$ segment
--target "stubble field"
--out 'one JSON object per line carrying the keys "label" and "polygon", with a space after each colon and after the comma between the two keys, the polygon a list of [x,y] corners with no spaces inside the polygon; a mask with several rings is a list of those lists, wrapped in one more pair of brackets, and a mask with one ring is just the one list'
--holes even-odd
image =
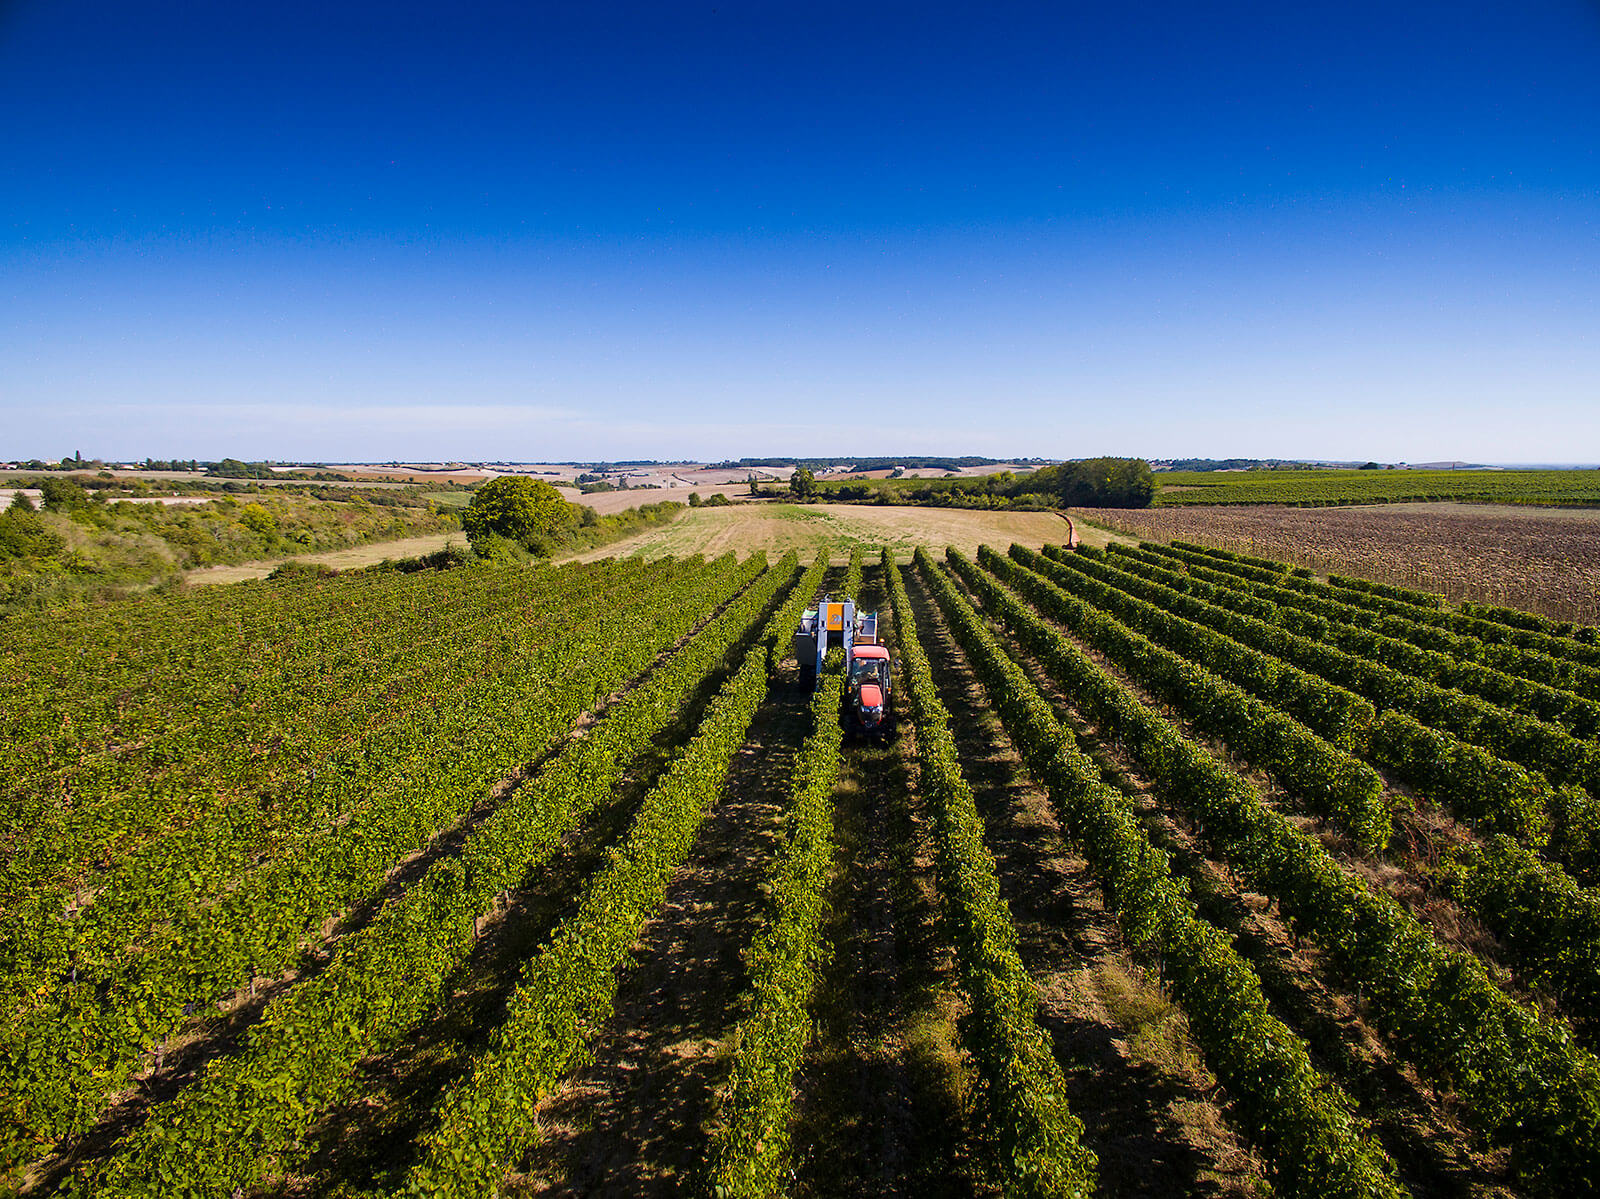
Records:
{"label": "stubble field", "polygon": [[776,554],[830,544],[846,556],[852,546],[887,547],[898,557],[908,559],[917,546],[950,544],[972,553],[980,543],[1041,545],[1066,539],[1067,522],[1053,513],[842,505],[762,504],[758,505],[692,509],[669,525],[575,556],[583,562],[601,557],[715,555],[731,551],[741,556],[758,551]]}

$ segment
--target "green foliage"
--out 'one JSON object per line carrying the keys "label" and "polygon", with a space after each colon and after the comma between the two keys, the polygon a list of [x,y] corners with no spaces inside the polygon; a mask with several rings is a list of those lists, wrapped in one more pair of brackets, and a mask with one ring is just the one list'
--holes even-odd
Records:
{"label": "green foliage", "polygon": [[44,509],[59,512],[82,507],[89,502],[89,495],[83,484],[74,478],[57,476],[44,478],[39,483]]}
{"label": "green foliage", "polygon": [[282,563],[269,573],[268,579],[274,581],[286,579],[294,579],[308,581],[337,577],[340,572],[324,563],[308,563],[293,558]]}
{"label": "green foliage", "polygon": [[826,674],[811,703],[812,731],[798,754],[791,784],[787,835],[769,882],[771,916],[745,955],[752,991],[748,1014],[735,1029],[733,1064],[719,1104],[720,1121],[711,1135],[708,1191],[722,1199],[759,1198],[783,1193],[790,1175],[789,1135],[795,1075],[813,1031],[809,1005],[829,947],[821,935],[834,854],[832,793],[839,774],[842,729],[837,715],[844,684],[842,673]]}
{"label": "green foliage", "polygon": [[937,694],[930,664],[918,638],[900,573],[885,549],[881,558],[895,616],[901,670],[909,691],[921,765],[920,787],[933,817],[941,900],[953,933],[971,1018],[965,1030],[982,1082],[979,1103],[994,1136],[1008,1195],[1087,1197],[1095,1191],[1098,1161],[1082,1143],[1083,1125],[1067,1106],[1065,1077],[1036,1018],[1037,995],[1018,952],[1016,931],[1001,895],[993,858],[984,843],[984,824],[961,770],[948,712]]}
{"label": "green foliage", "polygon": [[[129,1161],[84,1184],[85,1193],[138,1193],[141,1177],[164,1170],[184,1178],[219,1145],[227,1168],[206,1175],[225,1195],[233,1185],[248,1185],[320,1109],[352,1085],[354,1065],[371,1048],[395,1043],[422,1013],[472,946],[478,921],[530,866],[552,853],[564,833],[608,792],[641,743],[669,720],[679,698],[721,662],[732,640],[744,635],[785,576],[781,571],[768,573],[688,645],[668,668],[634,691],[581,741],[564,741],[563,751],[471,833],[460,854],[442,860],[367,927],[342,940],[334,960],[313,984],[296,989],[271,1006],[246,1051],[153,1115],[127,1154]],[[593,665],[583,669],[526,659],[513,677],[528,677],[532,691],[504,701],[533,728],[565,728],[573,713],[566,696],[605,694],[693,625],[701,613],[763,570],[759,559],[737,568],[729,556],[707,569],[688,562],[674,572],[635,564],[563,569],[575,588],[591,590],[616,570],[634,584],[630,594],[597,597],[625,627],[607,627],[575,651]],[[415,778],[410,804],[438,790],[456,810],[477,800],[488,783],[450,765],[442,769],[399,759],[393,764]],[[561,587],[548,597],[553,620],[595,621],[593,613],[571,605],[575,593]],[[498,733],[488,750],[523,761],[534,746],[524,741],[520,751]],[[262,1111],[255,1099],[263,1086],[292,1100]],[[497,728],[494,714],[479,711],[480,729]],[[292,907],[305,901],[290,893],[277,901]],[[448,744],[440,750],[449,763],[460,752]],[[485,697],[505,685],[483,688]],[[526,580],[531,571],[506,576]]]}
{"label": "green foliage", "polygon": [[269,541],[277,536],[279,529],[277,518],[260,503],[249,503],[239,510],[239,522],[260,537]]}
{"label": "green foliage", "polygon": [[[1123,545],[1108,546],[1111,553],[1168,572],[1182,571],[1197,579],[1209,568],[1290,589],[1343,605],[1344,618],[1354,623],[1386,617],[1367,626],[1397,638],[1593,699],[1600,698],[1600,668],[1589,662],[1594,648],[1582,642],[1470,615],[1467,604],[1460,611],[1436,611],[1418,601],[1429,593],[1411,592],[1408,602],[1387,598],[1379,592],[1402,590],[1377,584],[1354,590],[1355,580],[1337,577],[1337,586],[1274,571],[1270,578],[1230,565],[1220,553],[1175,541],[1169,547],[1144,542],[1137,549]],[[1371,618],[1351,614],[1351,609],[1374,613]],[[1275,605],[1262,604],[1262,611],[1276,611]],[[1224,578],[1223,584],[1238,587]]]}
{"label": "green foliage", "polygon": [[1146,507],[1155,493],[1154,477],[1147,463],[1138,459],[1102,458],[1045,467],[1025,475],[1006,470],[986,475],[942,478],[832,479],[816,483],[816,497],[827,501],[971,508],[990,510],[1045,510],[1064,503],[1086,506]]}
{"label": "green foliage", "polygon": [[487,537],[500,537],[520,545],[536,556],[547,556],[578,526],[579,514],[549,483],[523,475],[492,478],[478,487],[461,517],[463,527],[474,548]]}
{"label": "green foliage", "polygon": [[[1374,891],[1335,861],[1318,841],[1266,804],[1248,782],[1187,739],[1073,646],[1063,641],[1046,665],[1082,708],[1125,746],[1167,801],[1185,810],[1205,841],[1250,887],[1272,898],[1293,927],[1318,942],[1332,967],[1358,985],[1377,1025],[1424,1076],[1456,1088],[1471,1119],[1490,1140],[1509,1149],[1515,1166],[1529,1188],[1550,1196],[1591,1192],[1600,1182],[1600,1062],[1574,1043],[1569,1028],[1542,1019],[1496,987],[1477,958],[1443,946],[1387,893]],[[1057,550],[1062,559],[1083,557]]]}
{"label": "green foliage", "polygon": [[[61,553],[64,548],[64,541],[59,535],[50,530],[30,504],[24,507],[14,503],[0,517],[0,560],[12,559],[21,560],[51,558]],[[28,499],[19,493],[18,500]]]}
{"label": "green foliage", "polygon": [[594,546],[603,545],[676,519],[685,509],[684,505],[675,501],[659,501],[624,509],[602,517],[586,506],[581,509],[583,515],[578,529],[566,538],[566,544],[571,547]]}
{"label": "green foliage", "polygon": [[789,482],[790,493],[796,498],[802,500],[808,500],[817,494],[817,486],[814,474],[811,470],[804,467],[797,467],[791,475]]}
{"label": "green foliage", "polygon": [[1165,568],[1177,557],[1188,575],[1237,591],[1246,590],[1241,578],[1260,582],[1246,591],[1271,602],[1286,626],[1307,636],[1326,639],[1357,654],[1448,687],[1471,692],[1503,708],[1557,723],[1578,737],[1589,739],[1600,731],[1600,703],[1541,681],[1564,673],[1539,651],[1487,643],[1479,638],[1427,622],[1435,613],[1393,603],[1374,606],[1373,592],[1356,597],[1349,589],[1278,575],[1262,579],[1258,571],[1227,560],[1216,563],[1223,569],[1210,569],[1212,551],[1201,555],[1176,542],[1166,555],[1141,553],[1113,546],[1111,552]]}
{"label": "green foliage", "polygon": [[[1094,605],[1156,642],[1213,671],[1290,714],[1338,748],[1359,754],[1376,714],[1373,704],[1356,694],[1229,635],[1237,626],[1213,629],[1214,612],[1200,600],[1187,601],[1188,592],[1165,589],[1122,574],[1087,551],[1044,555],[1014,544],[1009,552],[1016,561],[1046,575],[1054,585]],[[1269,617],[1275,613],[1269,604],[1250,609],[1253,615]]]}
{"label": "green foliage", "polygon": [[[1241,1122],[1268,1152],[1276,1191],[1290,1196],[1402,1196],[1386,1155],[1363,1134],[1350,1112],[1348,1100],[1312,1066],[1304,1043],[1270,1013],[1258,978],[1224,935],[1198,917],[1184,885],[1177,881],[1165,852],[1149,843],[1126,795],[1102,782],[1099,767],[1082,751],[1020,667],[1006,653],[941,570],[919,548],[916,561],[1008,733],[1030,770],[1046,785],[1069,839],[1082,851],[1135,950],[1155,958],[1210,1067],[1228,1089]],[[1068,641],[1053,635],[1045,664],[1076,696],[1105,675]],[[1122,691],[1118,704],[1125,709],[1135,702]]]}
{"label": "green foliage", "polygon": [[428,570],[448,570],[473,564],[477,558],[468,548],[452,541],[443,548],[428,554],[385,560],[372,566],[361,568],[363,572],[378,573],[409,573]]}
{"label": "green foliage", "polygon": [[[809,1004],[829,946],[820,936],[834,856],[832,793],[839,773],[842,727],[837,717],[845,680],[840,672],[841,650],[829,653],[828,670],[811,702],[812,730],[798,755],[792,779],[787,834],[769,883],[770,917],[745,956],[754,996],[733,1037],[734,1060],[719,1103],[720,1122],[713,1129],[709,1151],[708,1190],[721,1198],[781,1194],[790,1175],[789,1133],[794,1077],[812,1033]],[[854,549],[841,593],[858,595],[861,576],[861,552]],[[821,579],[827,557],[819,556],[796,594],[810,598]]]}
{"label": "green foliage", "polygon": [[1156,482],[1149,464],[1141,459],[1103,457],[1064,464],[1054,469],[1055,475],[1053,481],[1063,506],[1138,508],[1149,507],[1156,493]]}
{"label": "green foliage", "polygon": [[[1381,779],[1373,769],[1319,737],[1297,721],[1177,653],[1167,650],[985,546],[979,556],[989,570],[1024,593],[1039,609],[1090,643],[1129,673],[1173,701],[1198,727],[1220,735],[1239,756],[1268,770],[1316,812],[1326,816],[1368,850],[1386,846],[1393,826]],[[1029,640],[1045,635],[1039,621],[1009,593],[976,570],[969,561],[951,549],[948,560],[1003,620]]]}
{"label": "green foliage", "polygon": [[[94,1117],[104,1088],[115,1089],[145,1049],[181,1025],[185,1005],[208,1005],[257,972],[272,973],[297,958],[305,930],[362,898],[391,866],[480,799],[484,789],[565,731],[572,717],[648,661],[695,616],[683,602],[713,603],[753,567],[735,567],[729,557],[708,572],[679,567],[675,587],[660,567],[615,567],[617,587],[591,569],[506,573],[498,586],[448,576],[353,576],[325,589],[287,588],[296,605],[343,605],[354,592],[439,591],[486,606],[501,631],[486,643],[469,622],[447,640],[407,638],[391,668],[360,653],[350,664],[361,700],[333,719],[298,695],[297,676],[262,680],[255,710],[237,707],[232,684],[221,694],[216,725],[177,730],[193,775],[172,778],[156,793],[126,792],[119,778],[80,773],[81,807],[34,816],[35,831],[5,868],[4,891],[17,899],[0,948],[8,1010],[18,1013],[0,1040],[0,1082],[10,1126],[52,1139]],[[102,899],[79,912],[63,913],[62,888],[71,896],[78,864],[111,850],[113,864],[96,875]],[[249,799],[243,805],[194,805],[194,795],[239,790]],[[119,851],[123,837],[154,822],[153,832],[180,815],[183,823]],[[292,833],[294,850],[260,863],[262,849]],[[502,607],[524,589],[534,601],[509,620]],[[331,643],[349,652],[350,633],[342,629]],[[124,947],[137,936],[143,952],[129,960]],[[480,686],[459,687],[463,672],[481,678]],[[126,727],[130,715],[108,715]]]}
{"label": "green foliage", "polygon": [[445,1092],[431,1129],[421,1138],[422,1158],[409,1173],[401,1193],[434,1196],[487,1196],[495,1192],[500,1175],[537,1136],[536,1111],[543,1096],[584,1055],[588,1037],[610,1014],[621,969],[645,922],[658,910],[671,876],[690,851],[699,824],[720,793],[728,764],[743,742],[755,710],[767,692],[771,647],[787,640],[822,573],[815,564],[765,627],[766,652],[754,649],[714,701],[695,736],[642,801],[627,833],[590,881],[578,909],[557,928],[547,945],[528,961],[489,1047],[476,1058],[470,1075]]}
{"label": "green foliage", "polygon": [[533,561],[535,556],[522,544],[510,538],[492,533],[482,533],[471,543],[474,554],[483,561],[498,566],[510,566],[525,565]]}
{"label": "green foliage", "polygon": [[1560,998],[1575,1023],[1592,1030],[1600,1016],[1600,895],[1582,887],[1528,849],[1503,835],[1491,837],[1484,844],[1461,847],[1441,868],[1437,877],[1443,889],[1500,938],[1528,983]]}
{"label": "green foliage", "polygon": [[[1576,773],[1592,770],[1597,748],[1569,736],[1564,730],[1509,713],[1479,699],[1413,677],[1286,628],[1282,610],[1257,596],[1258,585],[1243,582],[1242,589],[1222,588],[1190,576],[1167,572],[1160,583],[1113,567],[1101,556],[1051,547],[1046,573],[1064,587],[1074,575],[1087,575],[1198,622],[1250,648],[1290,663],[1365,698],[1385,716],[1380,737],[1375,716],[1347,742],[1351,750],[1396,773],[1469,822],[1496,832],[1515,827],[1528,837],[1542,838],[1544,814],[1557,792],[1545,775],[1518,763],[1552,765]],[[1262,699],[1276,703],[1271,693],[1256,692]],[[1428,726],[1425,735],[1407,732]]]}
{"label": "green foliage", "polygon": [[[93,595],[111,596],[177,582],[189,568],[261,558],[264,536],[241,520],[241,511],[256,505],[278,526],[278,539],[266,539],[274,546],[288,542],[295,553],[310,553],[453,529],[455,518],[437,512],[418,494],[400,490],[377,493],[369,501],[350,489],[330,490],[327,497],[277,489],[242,504],[211,487],[212,502],[169,506],[158,503],[90,503],[36,513],[39,524],[27,525],[28,538],[9,542],[11,553],[0,550],[0,616],[55,601]],[[53,481],[71,484],[75,480],[59,476]]]}
{"label": "green foliage", "polygon": [[210,465],[208,473],[217,477],[239,479],[265,477],[263,473],[266,469],[263,465],[251,465],[235,458],[226,458]]}

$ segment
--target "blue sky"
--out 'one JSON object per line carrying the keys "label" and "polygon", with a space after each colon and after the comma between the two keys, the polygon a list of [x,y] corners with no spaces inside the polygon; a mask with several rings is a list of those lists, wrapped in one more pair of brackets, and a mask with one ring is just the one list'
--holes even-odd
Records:
{"label": "blue sky", "polygon": [[842,453],[1229,455],[1600,462],[1600,12],[1594,1],[1519,5],[708,5],[115,4],[0,1],[0,456],[235,456],[317,460],[677,457]]}

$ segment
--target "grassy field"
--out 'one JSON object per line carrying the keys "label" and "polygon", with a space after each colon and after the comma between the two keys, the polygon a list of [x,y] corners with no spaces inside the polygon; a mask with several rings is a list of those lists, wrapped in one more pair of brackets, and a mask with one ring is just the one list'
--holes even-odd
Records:
{"label": "grassy field", "polygon": [[716,555],[732,550],[742,556],[761,550],[777,555],[792,549],[803,551],[831,543],[842,561],[852,545],[885,546],[907,560],[918,545],[954,546],[972,553],[980,543],[1005,545],[1015,541],[1034,546],[1065,540],[1067,524],[1053,513],[895,507],[841,506],[813,507],[781,504],[693,509],[672,524],[569,557],[584,561],[605,557]]}

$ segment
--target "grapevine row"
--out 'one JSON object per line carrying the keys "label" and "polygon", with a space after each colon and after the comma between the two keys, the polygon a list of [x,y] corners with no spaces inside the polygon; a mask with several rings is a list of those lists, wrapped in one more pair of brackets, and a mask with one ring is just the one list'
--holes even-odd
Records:
{"label": "grapevine row", "polygon": [[[1511,634],[1496,625],[1474,624],[1457,613],[1440,613],[1362,592],[1347,590],[1319,582],[1285,575],[1278,586],[1339,605],[1373,623],[1371,627],[1420,646],[1441,651],[1560,689],[1593,698],[1600,696],[1600,666],[1543,651],[1535,645],[1514,644],[1500,638]],[[1193,550],[1142,542],[1140,547],[1119,546],[1118,551],[1165,569],[1198,565],[1228,574],[1227,564]],[[1351,623],[1363,622],[1352,616]]]}
{"label": "grapevine row", "polygon": [[1165,853],[1150,843],[1126,795],[1102,782],[1098,765],[1078,748],[1070,732],[1055,719],[1048,703],[933,561],[919,548],[916,562],[1014,744],[1032,773],[1046,786],[1070,840],[1084,855],[1134,950],[1154,957],[1209,1066],[1232,1095],[1237,1113],[1270,1160],[1276,1189],[1289,1196],[1403,1196],[1386,1156],[1362,1131],[1344,1094],[1312,1066],[1304,1043],[1270,1013],[1259,979],[1222,932],[1200,918]]}
{"label": "grapevine row", "polygon": [[[1591,997],[1600,996],[1600,927],[1583,915],[1592,901],[1563,869],[1528,852],[1489,854],[1466,853],[1450,868],[1451,896],[1499,936],[1511,960],[1523,968],[1530,982],[1560,997],[1572,1013],[1585,1013]],[[1495,826],[1543,829],[1543,799],[1536,796],[1519,804],[1527,776],[1518,768],[1491,758],[1483,751],[1391,712],[1369,729],[1369,750],[1403,776],[1446,800],[1463,818],[1499,841]],[[1080,590],[1130,619],[1159,628],[1158,640],[1225,668],[1242,666],[1255,651],[1085,577]],[[1559,802],[1573,789],[1555,795],[1566,855],[1586,861],[1594,855],[1575,851],[1595,838],[1599,830],[1572,827],[1592,814],[1592,805]],[[1038,605],[1037,593],[1053,586],[1027,571],[1011,581],[1039,580],[1023,588]],[[1013,557],[1049,568],[1047,560],[1014,546]],[[1551,920],[1514,918],[1518,908],[1537,913],[1542,903]],[[1257,692],[1270,698],[1275,692],[1269,684]],[[1053,616],[1055,610],[1044,602],[1040,609]]]}
{"label": "grapevine row", "polygon": [[[584,628],[597,618],[603,623],[655,595],[671,575],[604,592],[589,605],[557,592],[522,624],[516,615],[499,617],[495,636],[470,625],[458,630],[443,647],[424,643],[407,654],[406,676],[369,682],[342,722],[288,694],[253,719],[269,722],[279,748],[270,756],[242,751],[249,742],[222,721],[223,735],[232,735],[226,776],[205,776],[203,765],[160,776],[113,788],[100,804],[93,801],[96,781],[71,777],[72,805],[42,822],[40,832],[0,872],[0,892],[19,917],[0,950],[7,974],[15,977],[22,964],[13,946],[37,956],[40,946],[60,941],[62,904],[78,881],[88,884],[94,904],[72,903],[80,954],[95,944],[121,944],[137,929],[164,918],[136,905],[150,893],[146,880],[159,874],[166,884],[159,892],[172,911],[205,895],[287,830],[313,824],[352,787],[369,787],[368,775],[418,743],[417,716],[436,721],[441,707],[460,698],[462,675],[492,676],[508,668],[521,672],[534,652],[570,654],[577,646],[562,633],[569,620]],[[167,823],[172,811],[186,816],[176,827],[138,843],[144,830]],[[88,857],[111,862],[86,879],[72,876]],[[124,856],[118,848],[131,841],[137,843]]]}
{"label": "grapevine row", "polygon": [[[196,1084],[152,1116],[99,1175],[85,1180],[79,1194],[149,1194],[141,1180],[164,1173],[187,1195],[226,1195],[235,1187],[250,1188],[274,1162],[281,1163],[319,1112],[346,1097],[360,1084],[355,1070],[362,1059],[398,1044],[433,1005],[472,946],[480,919],[494,913],[502,897],[540,869],[570,830],[610,796],[637,751],[667,726],[686,698],[748,638],[781,584],[793,576],[792,555],[756,582],[701,630],[663,667],[611,708],[584,739],[571,742],[473,832],[457,856],[439,861],[404,895],[390,902],[371,924],[345,938],[326,969],[269,1006],[243,1054],[213,1064]],[[821,575],[817,566],[799,584],[801,593]],[[259,1105],[264,1092],[279,1097],[270,1108]]]}
{"label": "grapevine row", "polygon": [[[343,581],[326,592],[343,597],[338,614],[329,613],[321,590],[288,592],[299,604],[288,609],[285,626],[261,640],[221,619],[191,632],[177,647],[158,653],[143,647],[170,634],[146,623],[122,632],[116,622],[85,629],[46,652],[31,652],[7,664],[16,676],[18,702],[9,715],[33,731],[25,741],[21,727],[11,729],[4,764],[8,775],[24,776],[32,764],[47,764],[52,757],[80,761],[102,752],[105,744],[184,731],[205,714],[227,714],[286,679],[328,684],[331,695],[339,694],[329,667],[368,673],[378,658],[460,622],[506,610],[508,597],[521,595],[590,597],[598,579],[606,588],[636,580],[640,568],[619,566],[602,571],[568,569],[491,573],[461,571],[457,576],[410,576],[408,581],[362,587],[359,580]],[[92,676],[82,671],[85,657],[96,666]],[[385,621],[373,623],[372,609],[384,611]],[[154,686],[169,680],[183,685]]]}
{"label": "grapevine row", "polygon": [[[310,827],[269,862],[205,904],[176,912],[139,953],[76,957],[67,980],[42,1002],[11,1016],[0,1044],[0,1108],[17,1134],[47,1143],[92,1121],[105,1093],[118,1089],[150,1048],[179,1029],[190,1012],[260,973],[276,973],[297,956],[302,938],[331,914],[359,903],[382,883],[384,873],[478,800],[493,782],[551,742],[584,707],[640,670],[758,564],[731,575],[723,569],[685,578],[685,592],[662,594],[645,610],[619,612],[542,666],[536,658],[509,675],[464,691],[459,719],[442,727],[416,720],[418,749],[411,758],[383,764],[389,775],[344,822]],[[140,880],[145,891],[160,892],[168,880],[152,876]]]}
{"label": "grapevine row", "polygon": [[[1557,660],[1563,660],[1593,668],[1600,667],[1600,648],[1592,640],[1580,641],[1482,618],[1467,611],[1436,610],[1427,605],[1393,600],[1386,595],[1387,589],[1375,583],[1356,589],[1350,585],[1360,581],[1335,575],[1329,577],[1338,582],[1326,584],[1289,578],[1288,585],[1351,603],[1363,603],[1405,616],[1412,620],[1477,638],[1485,643],[1532,650]],[[1170,546],[1146,544],[1151,551],[1185,560],[1198,556],[1216,566],[1242,573],[1241,568],[1226,566],[1227,560],[1215,557],[1215,553],[1185,542],[1175,542]],[[1592,672],[1583,672],[1581,677],[1592,678]]]}
{"label": "grapevine row", "polygon": [[1474,1123],[1493,1141],[1510,1149],[1515,1167],[1539,1192],[1555,1195],[1587,1193],[1600,1183],[1600,1062],[1577,1045],[1566,1025],[1545,1022],[1498,989],[1475,957],[1442,947],[1417,920],[1386,894],[1373,891],[1337,863],[1316,840],[1266,804],[1250,784],[1180,734],[1066,640],[1035,618],[1021,631],[1057,680],[1129,750],[1166,796],[1188,809],[1204,840],[1254,889],[1272,898],[1292,924],[1312,936],[1341,974],[1358,984],[1377,1023],[1423,1075],[1456,1087]]}
{"label": "grapevine row", "polygon": [[[768,686],[767,653],[757,649],[722,690],[693,740],[643,800],[625,837],[593,879],[581,904],[527,966],[488,1048],[476,1059],[470,1074],[448,1090],[436,1106],[431,1128],[418,1140],[422,1155],[403,1184],[404,1193],[448,1198],[497,1194],[499,1177],[536,1136],[535,1115],[541,1099],[584,1055],[589,1037],[610,1016],[621,970],[645,922],[660,908],[670,879],[689,853],[702,820],[720,794],[726,769],[740,746]],[[789,637],[812,593],[798,590],[767,626],[769,642]]]}
{"label": "grapevine row", "polygon": [[[1538,845],[1547,840],[1552,812],[1585,811],[1589,806],[1581,790],[1553,788],[1543,776],[1445,731],[1429,728],[1405,712],[1390,709],[1351,731],[1350,749],[1416,785],[1475,828],[1488,832],[1505,832]],[[1179,613],[1249,647],[1314,670],[1325,679],[1371,695],[1381,705],[1392,701],[1412,688],[1426,688],[1444,697],[1455,695],[1278,628],[1264,620],[1226,609],[1184,592],[1117,569],[1089,553],[1054,551],[1048,559],[1014,546],[1012,557],[1042,570],[1053,581],[1125,616],[1131,604],[1118,597],[1128,595],[1174,613]],[[1264,700],[1275,701],[1272,692],[1256,691]],[[1240,684],[1254,690],[1253,682],[1239,677]],[[1226,665],[1207,663],[1225,674]]]}
{"label": "grapevine row", "polygon": [[1081,1142],[1083,1126],[1067,1107],[1064,1075],[1036,1018],[1037,994],[1020,958],[1015,928],[1000,892],[994,861],[984,842],[984,825],[961,769],[947,710],[937,694],[930,664],[918,637],[900,573],[885,551],[883,560],[899,642],[901,666],[917,732],[920,772],[918,787],[931,813],[938,865],[939,892],[955,936],[963,987],[973,1019],[969,1035],[982,1080],[982,1105],[994,1134],[1008,1194],[1088,1196],[1095,1187],[1098,1160]]}
{"label": "grapevine row", "polygon": [[[1495,704],[1559,724],[1576,736],[1590,739],[1600,727],[1600,703],[1573,692],[1476,662],[1485,646],[1479,640],[1391,616],[1378,616],[1368,610],[1287,587],[1268,584],[1245,585],[1238,576],[1187,561],[1186,574],[1212,584],[1244,592],[1275,607],[1272,616],[1293,631],[1315,639],[1325,638],[1351,652],[1447,687],[1471,692]],[[1119,560],[1139,556],[1117,547],[1109,547]],[[1152,555],[1138,560],[1166,565],[1168,560]]]}
{"label": "grapevine row", "polygon": [[[989,571],[1024,594],[1039,610],[1080,636],[1142,682],[1162,692],[1201,728],[1221,736],[1240,756],[1272,772],[1283,784],[1367,849],[1383,849],[1393,826],[1382,780],[1373,769],[1319,737],[1297,721],[1182,656],[1164,648],[985,546],[979,557]],[[952,566],[989,603],[1004,604],[1009,599],[963,556],[951,549],[947,556]]]}
{"label": "grapevine row", "polygon": [[1600,893],[1579,886],[1574,880],[1507,836],[1494,836],[1481,845],[1468,845],[1456,850],[1439,870],[1438,879],[1442,889],[1495,933],[1529,985],[1558,996],[1575,1024],[1589,1032],[1592,1045],[1600,1010]]}
{"label": "grapevine row", "polygon": [[[1285,628],[1276,630],[1282,654],[1368,697],[1379,706],[1407,711],[1425,724],[1439,728],[1558,781],[1585,786],[1600,796],[1600,745],[1573,737],[1566,729],[1525,715],[1506,711],[1492,703],[1396,670],[1362,653],[1350,652]],[[1233,607],[1235,596],[1242,596],[1257,604],[1270,602],[1260,597],[1258,585],[1241,582],[1238,588],[1215,588],[1213,603]],[[1286,614],[1274,605],[1272,610],[1280,620]]]}
{"label": "grapevine row", "polygon": [[[787,834],[769,883],[771,916],[745,955],[753,993],[749,1013],[735,1029],[733,1062],[719,1101],[720,1122],[711,1137],[708,1177],[711,1192],[721,1199],[781,1194],[788,1175],[793,1080],[813,1030],[809,1007],[828,949],[820,939],[835,845],[832,794],[839,774],[842,725],[838,715],[846,681],[840,672],[825,673],[811,702],[812,731],[800,751],[793,774]],[[859,598],[862,561],[860,548],[853,548],[841,594]]]}

